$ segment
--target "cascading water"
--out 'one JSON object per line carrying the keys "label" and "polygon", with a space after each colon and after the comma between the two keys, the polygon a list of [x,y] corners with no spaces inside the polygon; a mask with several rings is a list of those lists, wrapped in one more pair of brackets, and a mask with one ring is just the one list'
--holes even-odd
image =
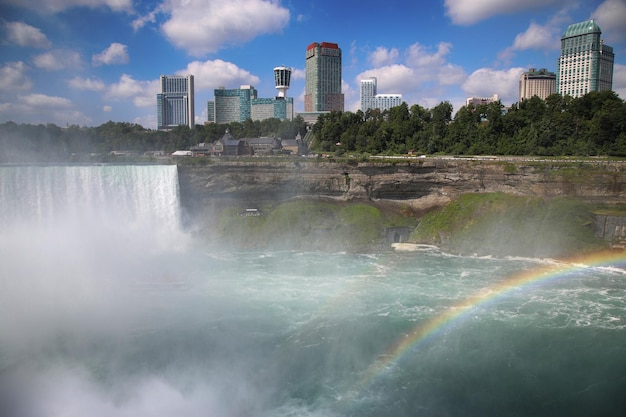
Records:
{"label": "cascading water", "polygon": [[96,226],[110,220],[122,227],[133,228],[147,227],[173,231],[178,228],[180,213],[177,169],[176,165],[166,166],[142,165],[102,165],[98,166],[56,166],[34,167],[30,166],[0,167],[0,225],[5,228],[15,224],[21,225],[25,224],[49,226],[63,222],[77,223],[80,221],[91,222]]}
{"label": "cascading water", "polygon": [[455,257],[429,247],[414,253],[384,253],[371,255],[276,252],[228,253],[191,244],[178,228],[179,207],[176,167],[136,166],[89,167],[0,167],[1,228],[0,235],[0,416],[53,417],[87,415],[92,417],[197,416],[388,416],[622,416],[626,414],[626,276],[623,270],[624,257],[582,258],[575,263],[560,263],[543,260]]}

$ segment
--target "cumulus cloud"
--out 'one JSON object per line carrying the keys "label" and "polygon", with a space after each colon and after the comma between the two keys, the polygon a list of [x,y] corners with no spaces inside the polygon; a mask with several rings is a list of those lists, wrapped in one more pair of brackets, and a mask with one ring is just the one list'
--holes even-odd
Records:
{"label": "cumulus cloud", "polygon": [[133,79],[129,74],[122,74],[119,81],[109,86],[109,88],[105,96],[106,99],[123,100],[132,99],[133,105],[140,107],[156,106],[156,95],[158,91],[158,80],[150,81],[140,81]]}
{"label": "cumulus cloud", "polygon": [[92,59],[92,63],[96,66],[105,65],[124,64],[128,63],[129,59],[128,53],[126,45],[119,43],[111,43],[111,45],[103,51],[101,53],[93,55]]}
{"label": "cumulus cloud", "polygon": [[33,60],[36,67],[50,71],[56,71],[64,69],[76,69],[82,67],[82,62],[79,53],[69,50],[58,49],[35,56]]}
{"label": "cumulus cloud", "polygon": [[1,67],[0,68],[0,90],[15,91],[21,91],[30,90],[33,86],[32,80],[26,75],[27,67],[21,60],[16,62],[10,62]]}
{"label": "cumulus cloud", "polygon": [[103,91],[105,88],[105,84],[100,80],[92,78],[87,78],[75,77],[67,81],[68,85],[73,88],[78,90],[99,91]]}
{"label": "cumulus cloud", "polygon": [[118,12],[124,11],[128,12],[132,12],[132,0],[5,0],[7,3],[30,9],[37,11],[58,12],[77,7],[85,7],[92,8],[105,7]]}
{"label": "cumulus cloud", "polygon": [[517,51],[529,50],[530,49],[545,51],[552,51],[560,49],[560,39],[563,28],[571,23],[571,18],[568,13],[569,7],[565,7],[555,14],[545,25],[541,25],[535,22],[531,22],[525,32],[517,34],[512,45],[506,48],[498,54],[498,59],[505,65],[509,65],[509,63]]}
{"label": "cumulus cloud", "polygon": [[218,59],[215,60],[199,61],[190,62],[185,69],[176,72],[180,75],[194,74],[195,89],[207,89],[211,90],[223,86],[227,88],[235,88],[242,84],[246,84],[257,85],[260,80],[258,76],[254,75],[247,71],[236,66],[235,64]]}
{"label": "cumulus cloud", "polygon": [[448,61],[448,56],[452,49],[452,44],[445,42],[441,42],[434,48],[418,43],[411,44],[405,51],[398,51],[398,60],[404,58],[405,63],[398,63],[376,67],[363,72],[357,75],[356,82],[371,77],[377,77],[378,93],[399,93],[403,95],[403,100],[409,103],[419,103],[426,106],[425,97],[445,96],[447,86],[459,85],[468,77],[462,67]]}
{"label": "cumulus cloud", "polygon": [[491,97],[494,93],[498,94],[501,101],[509,103],[519,101],[519,95],[518,87],[520,75],[527,69],[518,67],[502,70],[497,70],[489,68],[482,68],[473,72],[462,85],[462,89],[466,93],[468,97]]}
{"label": "cumulus cloud", "polygon": [[384,47],[378,46],[374,51],[369,54],[368,61],[374,66],[378,66],[385,65],[394,64],[398,58],[399,52],[397,48],[388,49]]}
{"label": "cumulus cloud", "polygon": [[454,24],[463,25],[471,25],[494,16],[504,14],[511,14],[517,12],[544,8],[555,5],[561,5],[565,6],[571,4],[571,0],[528,0],[524,1],[514,0],[483,0],[479,1],[473,0],[445,0],[444,5],[446,10],[446,14]]}
{"label": "cumulus cloud", "polygon": [[517,50],[536,49],[554,49],[558,48],[558,43],[559,41],[554,30],[550,25],[544,26],[539,25],[532,21],[531,23],[526,31],[517,35],[513,44],[513,48]]}
{"label": "cumulus cloud", "polygon": [[446,60],[446,56],[451,51],[452,45],[446,42],[440,42],[437,47],[437,51],[431,54],[428,48],[418,43],[413,44],[408,48],[407,55],[407,63],[414,67],[431,68],[441,66]]}
{"label": "cumulus cloud", "polygon": [[23,47],[40,48],[44,49],[49,48],[51,44],[46,35],[42,33],[40,29],[21,22],[7,22],[3,25],[8,41],[10,42]]}
{"label": "cumulus cloud", "polygon": [[164,11],[170,14],[169,19],[163,24],[161,28],[166,37],[173,45],[186,51],[192,56],[199,56],[215,52],[225,45],[231,45],[242,44],[253,39],[259,35],[279,32],[288,24],[290,16],[289,10],[283,7],[276,1],[256,0],[242,0],[234,2],[230,0],[216,0],[209,2],[202,0],[166,0],[163,7]]}
{"label": "cumulus cloud", "polygon": [[623,42],[626,38],[626,25],[623,23],[626,22],[626,0],[606,0],[593,12],[591,17],[595,19],[600,26],[603,32],[603,37],[609,42]]}

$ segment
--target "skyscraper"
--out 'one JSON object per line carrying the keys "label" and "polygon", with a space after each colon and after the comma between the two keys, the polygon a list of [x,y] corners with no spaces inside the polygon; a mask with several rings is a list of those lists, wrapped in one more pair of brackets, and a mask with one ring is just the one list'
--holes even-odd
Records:
{"label": "skyscraper", "polygon": [[182,125],[186,125],[193,129],[195,124],[194,103],[194,75],[180,76],[169,76],[161,75],[160,80],[160,93],[157,94],[157,128],[160,130],[168,130],[176,126]]}
{"label": "skyscraper", "polygon": [[612,90],[614,58],[613,48],[605,44],[601,37],[601,29],[592,19],[582,22],[570,25],[563,34],[561,40],[561,54],[558,60],[557,68],[557,92],[563,95],[568,95],[576,98],[584,95],[592,91]]}
{"label": "skyscraper", "polygon": [[529,99],[535,95],[544,100],[550,95],[556,93],[556,74],[545,69],[536,70],[535,68],[531,68],[520,76],[519,87],[519,101]]}
{"label": "skyscraper", "polygon": [[314,42],[309,45],[306,50],[305,83],[304,112],[311,112],[338,111],[344,111],[344,97],[341,86],[342,80],[342,54],[341,50],[336,43],[332,43],[324,42],[320,43]]}
{"label": "skyscraper", "polygon": [[361,111],[365,112],[369,109],[375,109],[374,98],[377,93],[377,77],[370,77],[369,79],[361,80],[360,83],[360,107]]}

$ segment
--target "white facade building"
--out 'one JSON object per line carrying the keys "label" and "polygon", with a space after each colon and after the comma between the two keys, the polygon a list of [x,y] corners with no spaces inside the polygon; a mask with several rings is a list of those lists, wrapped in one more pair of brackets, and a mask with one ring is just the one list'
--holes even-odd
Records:
{"label": "white facade building", "polygon": [[376,94],[374,98],[374,108],[380,109],[382,111],[388,110],[393,107],[398,106],[402,104],[402,94]]}
{"label": "white facade building", "polygon": [[369,79],[361,80],[360,83],[360,108],[362,112],[366,112],[368,109],[372,109],[376,108],[374,101],[374,99],[377,93],[377,77],[370,77]]}

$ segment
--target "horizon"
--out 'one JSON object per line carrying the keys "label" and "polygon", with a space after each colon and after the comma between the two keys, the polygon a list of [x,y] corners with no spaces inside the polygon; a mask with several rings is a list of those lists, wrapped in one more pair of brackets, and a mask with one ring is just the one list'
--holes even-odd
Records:
{"label": "horizon", "polygon": [[379,94],[401,94],[404,102],[431,108],[444,101],[451,102],[455,114],[468,97],[491,97],[495,92],[506,107],[518,101],[519,75],[533,68],[556,72],[561,36],[569,25],[593,18],[601,28],[604,41],[615,49],[613,90],[623,101],[626,93],[626,0],[584,1],[561,0],[520,2],[505,0],[495,5],[477,4],[469,0],[447,0],[428,5],[393,1],[377,7],[364,7],[353,1],[337,3],[326,0],[300,5],[278,0],[242,0],[234,4],[229,0],[216,0],[207,4],[201,0],[136,1],[128,0],[5,0],[0,6],[3,17],[0,23],[4,36],[0,69],[0,123],[12,121],[16,123],[97,126],[110,121],[136,123],[148,129],[156,129],[156,97],[160,75],[195,75],[195,124],[206,122],[206,109],[215,89],[254,85],[260,98],[277,96],[272,68],[283,65],[292,68],[292,82],[286,96],[294,98],[294,115],[303,112],[305,50],[312,42],[336,42],[342,51],[342,91],[345,96],[345,111],[358,111],[360,79],[377,77]]}

